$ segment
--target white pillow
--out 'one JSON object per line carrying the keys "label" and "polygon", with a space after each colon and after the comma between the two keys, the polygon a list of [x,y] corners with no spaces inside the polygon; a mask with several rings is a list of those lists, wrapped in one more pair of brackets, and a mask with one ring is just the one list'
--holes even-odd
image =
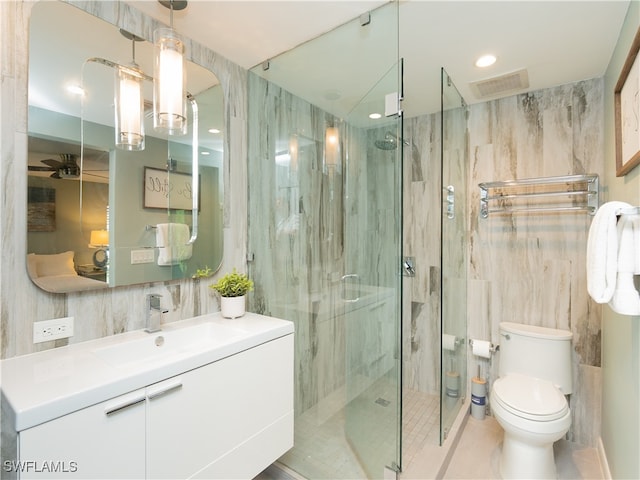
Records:
{"label": "white pillow", "polygon": [[68,251],[63,253],[47,255],[35,255],[36,261],[36,269],[37,277],[60,275],[78,275],[74,267],[74,251]]}

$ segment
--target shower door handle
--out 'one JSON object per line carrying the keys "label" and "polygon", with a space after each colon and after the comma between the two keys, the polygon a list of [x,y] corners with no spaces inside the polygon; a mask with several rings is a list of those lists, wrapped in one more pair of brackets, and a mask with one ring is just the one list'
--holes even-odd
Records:
{"label": "shower door handle", "polygon": [[[342,288],[342,292],[341,298],[344,302],[349,303],[354,303],[359,301],[360,297],[360,283],[361,283],[359,275],[355,274],[346,274],[341,277]],[[356,293],[355,297],[348,297],[347,294],[348,292],[347,287],[351,285],[355,285],[356,289]],[[350,280],[355,280],[355,282],[350,282]]]}

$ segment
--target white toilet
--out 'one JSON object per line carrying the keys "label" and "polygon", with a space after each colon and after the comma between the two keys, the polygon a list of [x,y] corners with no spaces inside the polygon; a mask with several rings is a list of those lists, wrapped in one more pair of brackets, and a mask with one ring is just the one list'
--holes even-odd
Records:
{"label": "white toilet", "polygon": [[571,356],[572,332],[561,330],[506,322],[500,324],[499,377],[492,385],[490,402],[493,414],[505,432],[500,462],[500,473],[503,478],[517,478],[538,479],[557,478],[553,449],[553,443],[565,435],[571,424],[571,414],[565,395],[572,393]]}

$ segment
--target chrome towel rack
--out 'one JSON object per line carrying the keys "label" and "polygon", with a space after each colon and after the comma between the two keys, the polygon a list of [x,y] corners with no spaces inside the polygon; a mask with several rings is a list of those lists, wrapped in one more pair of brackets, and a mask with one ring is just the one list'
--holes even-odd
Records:
{"label": "chrome towel rack", "polygon": [[597,174],[584,174],[533,178],[518,180],[487,182],[480,183],[480,214],[482,218],[486,218],[493,213],[547,212],[576,211],[585,211],[593,216],[599,206],[599,179]]}

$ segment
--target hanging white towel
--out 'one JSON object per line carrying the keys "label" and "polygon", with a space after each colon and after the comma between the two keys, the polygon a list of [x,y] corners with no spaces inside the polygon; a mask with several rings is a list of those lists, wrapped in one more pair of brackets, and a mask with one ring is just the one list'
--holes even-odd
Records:
{"label": "hanging white towel", "polygon": [[618,266],[618,244],[617,221],[616,213],[619,209],[632,207],[624,202],[613,201],[603,204],[597,211],[590,226],[587,244],[587,255],[586,259],[587,275],[587,288],[590,295],[596,303],[607,303],[612,299],[616,285]]}
{"label": "hanging white towel", "polygon": [[617,275],[617,285],[609,305],[611,309],[620,314],[637,316],[640,315],[640,295],[635,287],[632,273],[624,272],[619,272]]}
{"label": "hanging white towel", "polygon": [[160,266],[175,265],[192,257],[192,245],[187,244],[190,238],[190,234],[189,227],[185,224],[173,223],[157,224],[156,237],[156,242],[159,252],[157,263]]}
{"label": "hanging white towel", "polygon": [[617,226],[618,246],[617,275],[615,289],[609,305],[612,309],[618,313],[628,315],[640,315],[640,295],[635,287],[633,278],[636,267],[636,258],[640,253],[640,244],[636,243],[636,223],[632,215],[622,215],[618,221]]}
{"label": "hanging white towel", "polygon": [[635,266],[633,272],[636,275],[640,275],[640,214],[635,214],[628,217],[632,223],[634,234],[634,238],[633,243],[635,246]]}

